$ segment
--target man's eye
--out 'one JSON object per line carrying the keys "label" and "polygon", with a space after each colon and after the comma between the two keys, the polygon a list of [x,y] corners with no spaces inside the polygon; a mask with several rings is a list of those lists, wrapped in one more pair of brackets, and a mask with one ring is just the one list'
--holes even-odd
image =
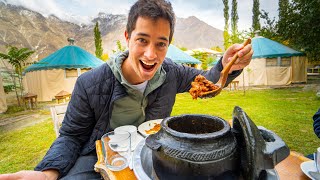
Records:
{"label": "man's eye", "polygon": [[157,46],[162,47],[166,47],[168,45],[165,43],[161,42],[157,44],[159,45]]}
{"label": "man's eye", "polygon": [[147,43],[147,41],[145,39],[141,38],[140,39],[139,37],[138,42],[143,43]]}

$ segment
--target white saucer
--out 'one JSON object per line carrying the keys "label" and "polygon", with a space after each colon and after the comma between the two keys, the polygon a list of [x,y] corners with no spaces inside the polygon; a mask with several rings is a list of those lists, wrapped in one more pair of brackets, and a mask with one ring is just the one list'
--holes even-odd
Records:
{"label": "white saucer", "polygon": [[131,149],[132,151],[135,150],[135,149],[139,143],[141,141],[145,138],[139,134],[137,134],[135,140],[134,138],[132,143],[131,141]]}
{"label": "white saucer", "polygon": [[304,173],[306,175],[311,179],[313,180],[315,179],[311,177],[309,173],[309,171],[317,171],[315,166],[315,162],[313,161],[308,161],[301,163],[300,167],[301,169]]}
{"label": "white saucer", "polygon": [[149,136],[150,135],[146,133],[146,131],[152,129],[156,124],[160,124],[162,120],[163,119],[156,119],[154,120],[150,120],[143,123],[138,126],[138,131],[145,137]]}

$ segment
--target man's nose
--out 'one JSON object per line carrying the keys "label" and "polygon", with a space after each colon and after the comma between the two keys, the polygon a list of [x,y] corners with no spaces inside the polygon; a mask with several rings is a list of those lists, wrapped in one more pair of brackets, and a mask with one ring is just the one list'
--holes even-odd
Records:
{"label": "man's nose", "polygon": [[153,45],[149,45],[146,49],[144,54],[145,56],[146,57],[151,60],[156,58],[157,56],[156,51],[156,47]]}

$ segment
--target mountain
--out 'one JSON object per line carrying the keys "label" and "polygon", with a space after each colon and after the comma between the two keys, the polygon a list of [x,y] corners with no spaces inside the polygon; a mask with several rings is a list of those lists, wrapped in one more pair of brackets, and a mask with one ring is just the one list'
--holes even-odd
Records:
{"label": "mountain", "polygon": [[[67,38],[71,37],[75,39],[75,45],[79,46],[93,54],[95,50],[93,30],[96,22],[99,22],[99,28],[101,32],[103,48],[105,53],[111,53],[113,49],[116,49],[116,41],[119,40],[124,46],[125,44],[124,33],[127,19],[126,15],[118,15],[99,13],[98,16],[93,19],[90,24],[77,24],[59,19],[58,17],[51,15],[46,17],[39,13],[23,7],[0,2],[0,52],[6,52],[6,45],[11,45],[19,47],[27,47],[36,51],[32,58],[32,61],[36,61],[45,57],[68,44]],[[223,31],[219,30],[193,16],[186,18],[177,18],[173,44],[179,47],[184,47],[188,49],[199,48],[199,47],[210,48],[216,46],[223,47]]]}
{"label": "mountain", "polygon": [[213,47],[218,46],[223,49],[223,31],[222,31],[211,26],[200,20],[194,16],[190,16],[192,17],[184,18],[177,18],[173,44],[174,44],[180,47],[186,47],[187,49],[204,48],[209,48]]}

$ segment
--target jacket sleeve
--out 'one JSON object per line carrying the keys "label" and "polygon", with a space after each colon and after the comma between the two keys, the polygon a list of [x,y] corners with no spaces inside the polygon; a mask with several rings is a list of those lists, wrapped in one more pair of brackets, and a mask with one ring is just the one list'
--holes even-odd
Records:
{"label": "jacket sleeve", "polygon": [[[177,69],[178,75],[177,74],[178,86],[178,93],[190,91],[189,90],[191,87],[191,83],[197,75],[201,74],[214,83],[215,83],[219,80],[220,76],[220,72],[221,72],[223,68],[222,63],[222,58],[220,58],[220,59],[216,65],[209,70],[207,71],[199,70],[194,68],[183,66],[177,65]],[[228,75],[228,78],[225,87],[234,79],[241,74],[242,70],[237,70],[239,71],[235,71]]]}
{"label": "jacket sleeve", "polygon": [[58,138],[53,143],[43,159],[36,167],[35,170],[40,171],[50,169],[54,169],[59,171],[61,177],[65,176],[73,166],[78,157],[80,153],[81,148],[86,141],[88,141],[93,129],[95,120],[93,111],[90,107],[89,102],[86,91],[83,85],[87,82],[80,76],[77,80],[75,87],[73,91],[71,99],[68,105],[67,111],[66,113],[60,129],[60,134]]}
{"label": "jacket sleeve", "polygon": [[318,138],[320,138],[320,107],[317,112],[314,114],[313,118],[314,122],[313,125],[314,131]]}

